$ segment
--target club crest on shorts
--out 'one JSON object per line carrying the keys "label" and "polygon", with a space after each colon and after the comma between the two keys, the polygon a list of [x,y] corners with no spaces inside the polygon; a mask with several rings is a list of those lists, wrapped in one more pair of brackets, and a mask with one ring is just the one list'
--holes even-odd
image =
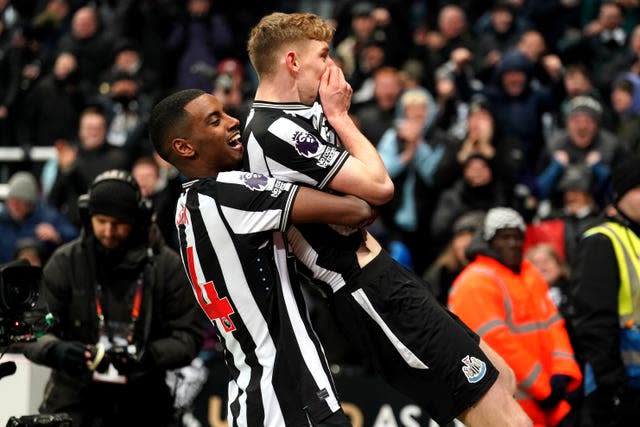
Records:
{"label": "club crest on shorts", "polygon": [[466,365],[461,368],[466,377],[469,383],[477,383],[485,376],[486,372],[486,365],[483,361],[471,356],[467,355],[461,360],[464,365]]}

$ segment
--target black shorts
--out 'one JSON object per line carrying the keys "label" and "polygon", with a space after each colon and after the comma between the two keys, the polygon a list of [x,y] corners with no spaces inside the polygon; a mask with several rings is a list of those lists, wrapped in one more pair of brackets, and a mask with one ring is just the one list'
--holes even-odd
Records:
{"label": "black shorts", "polygon": [[333,305],[337,321],[345,334],[357,346],[365,358],[385,381],[424,408],[439,425],[445,425],[479,400],[497,379],[499,373],[479,347],[479,337],[456,316],[441,305],[431,293],[427,283],[395,261],[384,251],[363,268],[357,279],[334,294]]}
{"label": "black shorts", "polygon": [[345,413],[340,409],[322,420],[323,421],[315,421],[311,418],[310,421],[311,425],[315,427],[352,427],[352,423]]}

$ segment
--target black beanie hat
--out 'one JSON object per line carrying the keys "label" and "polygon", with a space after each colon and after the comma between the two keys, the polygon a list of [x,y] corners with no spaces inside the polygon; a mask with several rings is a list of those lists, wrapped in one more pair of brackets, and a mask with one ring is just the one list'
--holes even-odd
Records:
{"label": "black beanie hat", "polygon": [[92,216],[96,214],[108,215],[127,223],[134,224],[138,216],[139,202],[139,192],[128,182],[116,179],[107,179],[98,182],[91,188],[89,196],[89,215]]}
{"label": "black beanie hat", "polygon": [[622,160],[613,168],[612,177],[613,197],[615,202],[619,201],[624,195],[628,191],[640,185],[640,156],[635,155],[631,155]]}

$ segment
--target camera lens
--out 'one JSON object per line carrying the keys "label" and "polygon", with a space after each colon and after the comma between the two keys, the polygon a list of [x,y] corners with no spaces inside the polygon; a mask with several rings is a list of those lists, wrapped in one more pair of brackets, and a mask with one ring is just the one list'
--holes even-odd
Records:
{"label": "camera lens", "polygon": [[35,305],[38,295],[38,290],[41,277],[41,268],[25,264],[21,264],[10,263],[4,265],[0,270],[0,312],[5,311],[12,313],[21,312],[31,308]]}

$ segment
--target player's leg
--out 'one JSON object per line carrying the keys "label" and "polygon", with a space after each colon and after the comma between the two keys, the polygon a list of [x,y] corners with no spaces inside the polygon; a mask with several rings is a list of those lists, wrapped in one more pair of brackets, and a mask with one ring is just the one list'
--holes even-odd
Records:
{"label": "player's leg", "polygon": [[[413,273],[400,267],[384,252],[363,269],[358,285],[336,295],[336,309],[340,320],[350,319],[343,327],[356,342],[361,336],[366,343],[360,346],[363,355],[372,361],[375,368],[385,381],[414,400],[442,425],[454,418],[463,417],[470,427],[489,426],[529,426],[530,421],[513,396],[515,390],[513,373],[503,359],[488,346],[456,316],[440,305],[429,291],[427,284]],[[352,304],[342,305],[346,301]]]}
{"label": "player's leg", "polygon": [[506,388],[502,381],[496,381],[480,399],[477,403],[468,408],[461,414],[457,418],[461,421],[468,427],[529,427],[534,425],[521,407]]}
{"label": "player's leg", "polygon": [[514,397],[517,387],[515,375],[513,371],[503,358],[488,345],[485,341],[481,339],[479,344],[480,348],[487,356],[492,363],[500,373],[499,378],[508,393]]}

